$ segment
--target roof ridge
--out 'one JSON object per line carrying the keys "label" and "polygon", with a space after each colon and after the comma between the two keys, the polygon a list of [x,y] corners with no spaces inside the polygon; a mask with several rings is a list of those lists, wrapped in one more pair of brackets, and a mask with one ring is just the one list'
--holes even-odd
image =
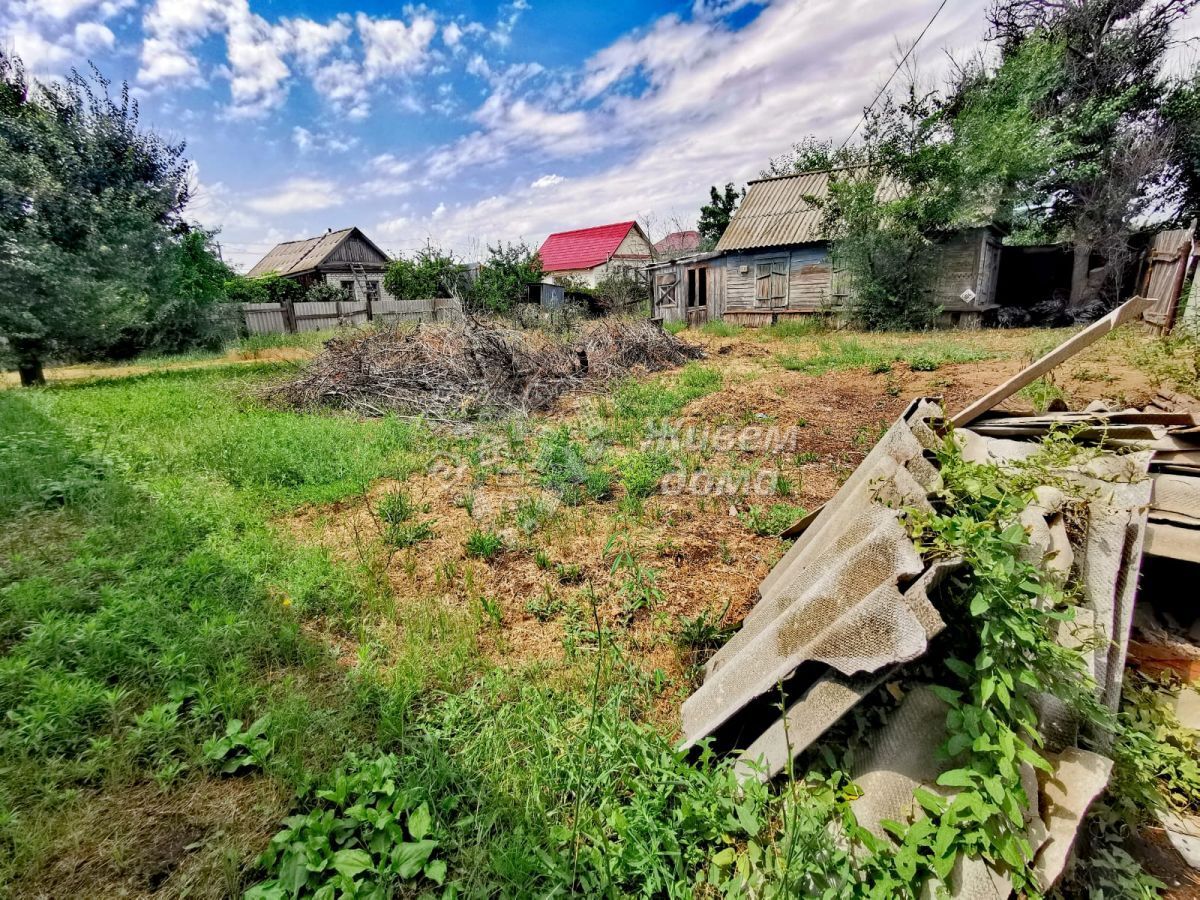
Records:
{"label": "roof ridge", "polygon": [[865,163],[852,164],[854,165],[834,166],[825,168],[809,169],[788,174],[782,175],[766,176],[748,180],[747,185],[752,184],[820,174],[830,174],[835,172],[869,168],[871,164]]}
{"label": "roof ridge", "polygon": [[576,233],[611,228],[624,225],[631,227],[637,225],[636,220],[624,220],[601,225],[591,226],[552,233],[550,236],[575,234]]}

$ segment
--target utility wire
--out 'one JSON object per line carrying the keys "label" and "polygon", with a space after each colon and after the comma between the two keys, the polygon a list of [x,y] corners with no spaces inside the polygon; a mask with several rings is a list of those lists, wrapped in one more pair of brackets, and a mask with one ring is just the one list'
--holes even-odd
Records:
{"label": "utility wire", "polygon": [[888,87],[909,58],[938,16],[947,4],[948,0],[942,1],[916,39],[905,53],[893,71],[864,112],[850,133],[839,148],[839,154],[847,145]]}

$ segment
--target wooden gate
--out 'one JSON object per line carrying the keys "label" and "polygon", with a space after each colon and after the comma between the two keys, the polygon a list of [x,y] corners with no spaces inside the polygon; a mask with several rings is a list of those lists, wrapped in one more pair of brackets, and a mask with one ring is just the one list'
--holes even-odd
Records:
{"label": "wooden gate", "polygon": [[1153,237],[1146,253],[1146,265],[1140,295],[1154,299],[1154,305],[1144,313],[1145,320],[1157,326],[1164,332],[1170,331],[1174,324],[1179,301],[1192,252],[1196,224],[1194,220],[1189,228],[1161,232]]}

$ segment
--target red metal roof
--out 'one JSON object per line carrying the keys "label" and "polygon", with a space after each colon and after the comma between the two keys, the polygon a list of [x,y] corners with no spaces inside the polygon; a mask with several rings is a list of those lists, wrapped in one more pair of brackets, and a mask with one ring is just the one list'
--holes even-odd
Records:
{"label": "red metal roof", "polygon": [[654,251],[659,254],[676,253],[685,253],[698,249],[702,238],[697,230],[687,230],[670,233],[654,245]]}
{"label": "red metal roof", "polygon": [[628,221],[608,225],[551,234],[541,246],[539,253],[544,271],[551,272],[592,268],[608,261],[636,223]]}

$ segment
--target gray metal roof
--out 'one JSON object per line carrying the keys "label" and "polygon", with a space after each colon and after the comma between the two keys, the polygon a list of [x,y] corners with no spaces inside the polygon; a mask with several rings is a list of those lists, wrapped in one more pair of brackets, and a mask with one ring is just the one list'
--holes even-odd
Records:
{"label": "gray metal roof", "polygon": [[271,250],[248,271],[248,277],[257,277],[271,273],[276,273],[283,276],[295,275],[313,270],[327,258],[353,233],[387,259],[387,255],[355,227],[328,232],[316,237],[280,243]]}
{"label": "gray metal roof", "polygon": [[[825,211],[818,202],[828,196],[831,178],[861,178],[867,176],[865,167],[803,172],[791,175],[749,181],[748,191],[716,247],[719,252],[801,244],[828,240]],[[888,200],[899,196],[894,183],[885,176],[877,192],[878,200]]]}

